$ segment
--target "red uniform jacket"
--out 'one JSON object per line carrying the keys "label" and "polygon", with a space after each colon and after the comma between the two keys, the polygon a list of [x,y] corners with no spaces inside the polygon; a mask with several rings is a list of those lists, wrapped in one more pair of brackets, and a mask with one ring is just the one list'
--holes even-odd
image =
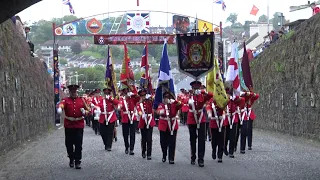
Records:
{"label": "red uniform jacket", "polygon": [[[188,101],[189,109],[187,121],[187,124],[196,124],[196,121],[194,117],[194,113],[196,113],[198,119],[201,123],[205,123],[206,122],[205,115],[203,111],[203,106],[204,108],[205,103],[213,97],[213,94],[209,92],[209,93],[202,92],[201,94],[197,95],[191,95],[190,99]],[[195,111],[197,112],[193,112],[192,104],[193,105],[194,103]]]}
{"label": "red uniform jacket", "polygon": [[117,120],[116,111],[115,113],[115,108],[117,108],[119,101],[113,98],[114,97],[109,97],[109,99],[105,98],[104,98],[99,102],[98,107],[100,108],[101,112],[99,120],[99,123],[106,123],[106,120],[108,120],[108,123],[112,123],[116,121]]}
{"label": "red uniform jacket", "polygon": [[91,99],[91,103],[95,106],[91,108],[91,112],[89,112],[93,115],[94,115],[94,111],[97,109],[95,108],[99,106],[100,102],[103,98],[102,96],[98,96],[96,97],[92,97]]}
{"label": "red uniform jacket", "polygon": [[249,96],[246,96],[246,100],[247,114],[247,120],[249,119],[253,120],[257,117],[256,116],[253,110],[252,111],[252,106],[255,101],[259,98],[259,95],[252,92],[251,92]]}
{"label": "red uniform jacket", "polygon": [[80,109],[82,108],[86,109],[84,102],[86,100],[82,99],[84,98],[78,97],[74,99],[73,99],[69,97],[65,98],[60,102],[58,106],[64,109],[65,113],[64,126],[66,128],[84,128],[84,116],[81,111]]}
{"label": "red uniform jacket", "polygon": [[[149,124],[149,127],[154,127],[156,125],[153,114],[153,110],[152,105],[153,107],[153,101],[151,100],[145,100],[142,102],[137,103],[136,107],[137,107],[138,114],[140,115],[140,120],[138,126],[139,129],[144,129],[142,128],[146,127],[146,123],[145,119],[142,118],[142,114],[146,114],[146,118]],[[142,105],[142,109],[141,107]]]}
{"label": "red uniform jacket", "polygon": [[241,110],[240,106],[242,106],[243,107],[245,103],[245,99],[242,97],[236,96],[233,100],[229,101],[228,105],[230,109],[231,119],[232,122],[233,120],[233,123],[238,123],[240,121],[241,115]]}
{"label": "red uniform jacket", "polygon": [[[136,106],[137,102],[139,102],[140,98],[139,96],[135,95],[134,95],[130,97],[123,98],[121,102],[121,109],[122,123],[129,123],[128,112],[133,121],[137,121]],[[128,109],[125,108],[127,107]]]}
{"label": "red uniform jacket", "polygon": [[[168,122],[169,120],[168,118],[170,118],[172,128],[175,121],[175,125],[173,130],[178,130],[178,123],[176,120],[176,115],[179,110],[182,106],[183,105],[181,102],[177,101],[174,102],[169,104],[167,104],[167,108],[166,109],[166,105],[162,103],[159,104],[157,111],[158,111],[160,115],[158,125],[158,129],[161,131],[165,131],[170,130]],[[169,114],[169,117],[168,116]]]}
{"label": "red uniform jacket", "polygon": [[[225,120],[227,119],[223,116],[224,114],[224,110],[220,108],[216,105],[216,103],[213,99],[211,100],[207,103],[206,108],[207,112],[210,111],[211,111],[212,115],[213,118],[215,118],[215,116],[217,116],[219,120],[219,123],[222,122],[222,127],[227,126],[228,124],[228,120]],[[218,127],[216,119],[212,119],[210,119],[210,128],[215,129],[219,128]],[[213,107],[214,109],[215,107],[217,115],[215,115]],[[214,103],[214,108],[213,106]],[[220,124],[219,125],[220,127]]]}
{"label": "red uniform jacket", "polygon": [[184,95],[181,101],[183,104],[181,111],[184,112],[189,112],[189,107],[188,103],[189,99],[187,95]]}

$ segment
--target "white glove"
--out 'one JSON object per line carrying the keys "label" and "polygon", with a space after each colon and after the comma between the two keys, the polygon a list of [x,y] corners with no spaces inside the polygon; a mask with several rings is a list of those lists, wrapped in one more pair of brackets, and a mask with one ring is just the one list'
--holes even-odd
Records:
{"label": "white glove", "polygon": [[101,112],[100,108],[96,108],[98,109],[94,110],[95,115],[97,113],[101,113]]}
{"label": "white glove", "polygon": [[240,96],[242,96],[246,93],[241,91],[240,94]]}
{"label": "white glove", "polygon": [[91,108],[94,108],[95,107],[93,103],[91,103]]}
{"label": "white glove", "polygon": [[160,110],[159,113],[160,115],[164,114],[164,110]]}
{"label": "white glove", "polygon": [[105,97],[108,101],[110,99],[110,95],[106,95]]}
{"label": "white glove", "polygon": [[198,88],[196,91],[195,89],[195,94],[197,95],[201,94],[201,92]]}
{"label": "white glove", "polygon": [[212,113],[211,112],[207,112],[209,120],[210,119],[212,119]]}
{"label": "white glove", "polygon": [[84,108],[80,108],[81,111],[84,116],[86,112]]}
{"label": "white glove", "polygon": [[127,96],[132,97],[130,96],[135,95],[131,92],[129,92],[128,91]]}
{"label": "white glove", "polygon": [[142,114],[142,118],[145,119],[146,118],[146,114]]}
{"label": "white glove", "polygon": [[148,99],[152,97],[150,96],[152,95],[148,94],[146,95],[146,99]]}
{"label": "white glove", "polygon": [[58,115],[59,114],[62,114],[62,108],[60,106],[57,110]]}
{"label": "white glove", "polygon": [[170,104],[174,103],[176,101],[173,99],[171,99],[169,100]]}

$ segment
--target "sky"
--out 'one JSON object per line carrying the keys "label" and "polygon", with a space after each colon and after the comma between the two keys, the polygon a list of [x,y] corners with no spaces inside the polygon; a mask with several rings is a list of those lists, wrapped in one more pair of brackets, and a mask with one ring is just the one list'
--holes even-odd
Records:
{"label": "sky", "polygon": [[[173,12],[177,14],[181,14],[195,17],[196,16],[201,19],[218,24],[221,20],[225,27],[226,19],[230,13],[238,13],[238,22],[242,23],[246,20],[253,20],[257,21],[259,16],[264,14],[267,15],[267,7],[269,1],[269,13],[271,19],[275,12],[282,12],[287,20],[294,21],[300,19],[307,19],[311,17],[312,13],[311,8],[294,12],[289,12],[289,6],[302,5],[308,2],[305,0],[225,0],[226,8],[225,12],[222,10],[221,5],[212,3],[215,0],[140,0],[140,6],[137,6],[137,0],[70,0],[75,11],[75,15],[78,17],[85,17],[108,12],[134,10],[146,10],[150,11],[154,10],[158,11]],[[62,4],[62,0],[42,0],[42,1],[26,9],[18,14],[21,18],[23,22],[34,22],[42,19],[46,20],[50,20],[53,18],[59,18],[66,15],[71,15],[67,6]],[[150,20],[151,26],[163,26],[172,24],[172,16],[161,13],[150,13]],[[253,5],[257,6],[259,9],[258,15],[254,16],[249,14]]]}

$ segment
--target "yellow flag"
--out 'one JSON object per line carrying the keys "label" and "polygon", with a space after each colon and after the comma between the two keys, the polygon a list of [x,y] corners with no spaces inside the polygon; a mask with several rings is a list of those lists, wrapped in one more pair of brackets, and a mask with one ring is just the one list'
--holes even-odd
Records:
{"label": "yellow flag", "polygon": [[213,27],[212,23],[207,22],[202,20],[197,20],[197,24],[198,26],[199,32],[213,32]]}
{"label": "yellow flag", "polygon": [[226,106],[228,102],[228,98],[226,93],[220,72],[220,71],[217,59],[215,59],[214,62],[214,67],[212,71],[208,73],[206,81],[207,92],[210,92],[214,94],[214,97],[213,97],[216,102],[218,107],[222,109],[224,109]]}

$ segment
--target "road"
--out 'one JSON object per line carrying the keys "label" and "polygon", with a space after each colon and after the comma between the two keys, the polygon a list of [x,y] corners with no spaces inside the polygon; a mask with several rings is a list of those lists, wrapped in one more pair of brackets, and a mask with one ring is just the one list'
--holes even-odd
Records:
{"label": "road", "polygon": [[245,180],[272,180],[283,179],[281,180],[319,179],[320,175],[320,143],[312,141],[280,134],[268,132],[261,130],[254,130],[254,135],[253,150],[242,154],[236,153],[234,160],[224,155],[222,165],[211,159],[211,146],[209,141],[206,145],[205,167],[201,168],[196,165],[190,165],[190,157],[189,138],[188,131],[186,126],[181,126],[178,133],[175,165],[160,162],[162,157],[160,146],[159,133],[157,129],[154,130],[152,160],[148,161],[141,157],[140,142],[140,134],[137,134],[135,153],[134,157],[124,153],[124,145],[121,133],[121,125],[118,129],[118,142],[113,143],[113,148],[111,152],[105,151],[100,136],[94,135],[93,131],[89,127],[85,127],[83,149],[82,169],[78,170],[68,167],[68,160],[64,143],[64,129],[60,128],[37,140],[32,141],[0,158],[0,180],[64,180],[75,179],[79,180],[118,179],[124,180],[128,179],[143,179],[192,180],[221,179],[226,180],[230,179]]}

